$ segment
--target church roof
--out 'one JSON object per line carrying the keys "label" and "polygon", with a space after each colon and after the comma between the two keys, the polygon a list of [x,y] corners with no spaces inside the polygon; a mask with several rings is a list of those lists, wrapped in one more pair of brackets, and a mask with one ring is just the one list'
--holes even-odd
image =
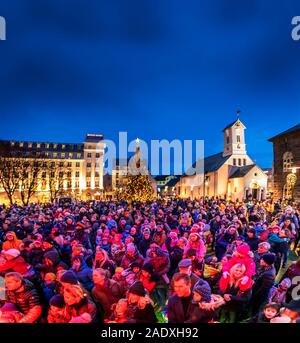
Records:
{"label": "church roof", "polygon": [[227,129],[233,126],[237,123],[238,123],[244,126],[245,128],[244,124],[239,120],[241,119],[238,119],[228,125],[223,129],[223,132]]}
{"label": "church roof", "polygon": [[[213,172],[217,170],[228,160],[230,156],[223,156],[223,152],[221,152],[214,155],[209,156],[204,158],[204,173],[206,173]],[[191,166],[194,168],[196,167],[196,162]]]}
{"label": "church roof", "polygon": [[234,178],[238,178],[243,177],[248,174],[248,173],[252,168],[256,166],[255,164],[251,164],[253,165],[242,166],[244,167],[239,167],[229,178],[229,179]]}
{"label": "church roof", "polygon": [[300,131],[300,123],[291,128],[273,137],[267,140],[270,141],[272,142],[275,139],[283,135],[291,133],[298,131]]}

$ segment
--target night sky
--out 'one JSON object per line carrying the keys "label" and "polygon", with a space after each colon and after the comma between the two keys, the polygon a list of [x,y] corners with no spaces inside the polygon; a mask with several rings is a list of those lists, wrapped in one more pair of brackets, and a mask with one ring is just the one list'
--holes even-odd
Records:
{"label": "night sky", "polygon": [[291,37],[291,18],[300,14],[300,0],[201,0],[193,1],[159,0],[102,1],[98,0],[25,0],[1,0],[0,5],[0,15],[7,19],[7,41],[0,41],[0,109],[1,117],[0,138],[7,139],[41,141],[82,142],[87,133],[102,133],[107,139],[116,139],[119,131],[127,131],[130,139],[138,137],[147,141],[151,139],[205,139],[205,155],[223,151],[222,129],[236,118],[236,110],[241,109],[241,119],[247,127],[246,138],[248,154],[263,167],[272,167],[272,144],[266,140],[300,122],[300,41],[293,41]]}

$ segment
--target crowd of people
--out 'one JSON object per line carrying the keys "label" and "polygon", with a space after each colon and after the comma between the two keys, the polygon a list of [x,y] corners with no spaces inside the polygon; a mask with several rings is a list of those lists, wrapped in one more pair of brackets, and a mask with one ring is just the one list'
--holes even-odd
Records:
{"label": "crowd of people", "polygon": [[0,323],[90,323],[94,322],[115,323],[216,323],[254,322],[261,323],[296,323],[300,321],[300,258],[297,259],[299,238],[299,209],[296,204],[286,205],[279,203],[249,201],[233,203],[220,198],[199,200],[181,199],[158,200],[151,203],[132,203],[108,201],[74,202],[65,206],[55,204],[32,204],[26,207],[15,206],[0,206]]}

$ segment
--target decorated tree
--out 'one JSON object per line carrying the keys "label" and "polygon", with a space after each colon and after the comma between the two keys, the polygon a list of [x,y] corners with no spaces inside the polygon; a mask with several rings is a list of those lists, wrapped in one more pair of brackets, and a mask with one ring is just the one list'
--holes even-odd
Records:
{"label": "decorated tree", "polygon": [[120,197],[127,201],[129,203],[136,201],[146,202],[154,199],[154,189],[152,188],[151,179],[148,172],[147,165],[142,158],[140,149],[139,144],[140,142],[138,138],[136,141],[137,146],[135,155],[131,159],[128,166],[128,177],[126,185],[124,192],[121,192]]}
{"label": "decorated tree", "polygon": [[145,202],[150,201],[154,199],[154,190],[153,190],[150,178],[148,175],[129,175],[125,190],[122,196],[123,199],[130,203],[137,201]]}

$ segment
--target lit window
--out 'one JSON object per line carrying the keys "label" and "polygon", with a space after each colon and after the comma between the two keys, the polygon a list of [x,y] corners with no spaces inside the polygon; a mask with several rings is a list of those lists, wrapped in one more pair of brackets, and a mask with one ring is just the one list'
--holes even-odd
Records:
{"label": "lit window", "polygon": [[86,184],[89,189],[91,186],[91,182],[89,180]]}
{"label": "lit window", "polygon": [[81,158],[81,154],[79,152],[77,155],[77,158]]}
{"label": "lit window", "polygon": [[57,154],[58,156],[57,152],[54,152],[53,154],[53,158],[57,158]]}
{"label": "lit window", "polygon": [[99,182],[97,182],[99,181],[95,182],[95,187],[99,187]]}
{"label": "lit window", "polygon": [[65,158],[65,153],[61,153],[61,158]]}
{"label": "lit window", "polygon": [[76,162],[76,167],[79,168],[80,166],[80,162]]}
{"label": "lit window", "polygon": [[32,143],[30,141],[28,144],[28,148],[32,148]]}
{"label": "lit window", "polygon": [[53,148],[56,149],[57,149],[57,144],[53,144]]}
{"label": "lit window", "polygon": [[19,145],[21,147],[23,147],[24,143],[22,142],[20,142]]}
{"label": "lit window", "polygon": [[40,148],[41,146],[41,144],[39,143],[37,143],[37,148]]}
{"label": "lit window", "polygon": [[80,177],[80,172],[77,171],[75,175],[76,177]]}
{"label": "lit window", "polygon": [[62,149],[65,149],[66,145],[65,147],[65,144],[62,144]]}
{"label": "lit window", "polygon": [[48,148],[49,150],[50,145],[48,142],[46,145],[47,150]]}

